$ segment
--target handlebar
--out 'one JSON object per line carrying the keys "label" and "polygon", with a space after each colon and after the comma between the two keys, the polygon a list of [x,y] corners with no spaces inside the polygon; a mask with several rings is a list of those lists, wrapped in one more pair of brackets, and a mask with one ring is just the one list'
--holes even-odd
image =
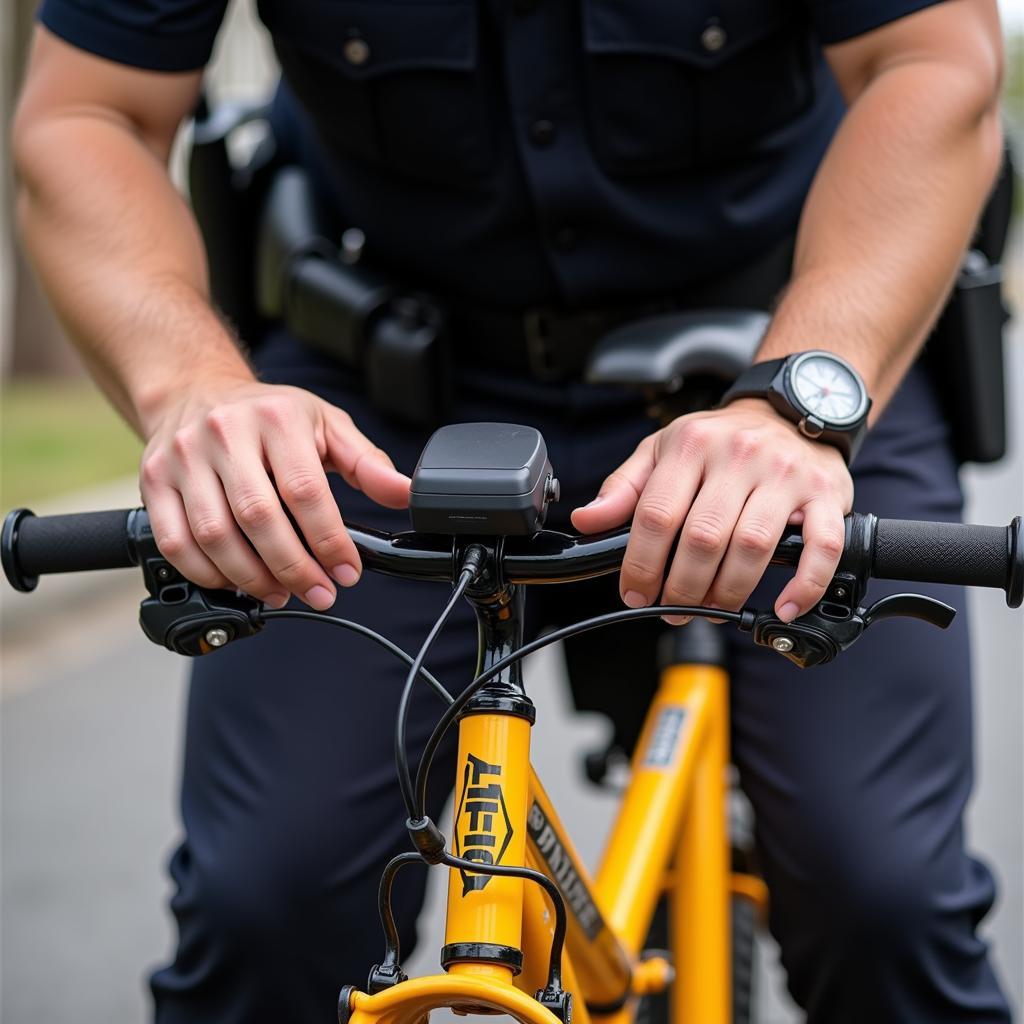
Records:
{"label": "handlebar", "polygon": [[[1019,607],[1024,599],[1024,539],[1019,515],[1006,527],[880,519],[855,512],[846,518],[846,541],[839,569],[860,577],[983,587],[1003,590],[1009,607]],[[153,539],[147,510],[136,509],[37,517],[27,509],[14,510],[5,518],[0,539],[0,554],[5,575],[15,590],[32,591],[43,574],[138,566],[143,543]],[[629,537],[628,527],[595,536],[574,536],[547,530],[530,537],[511,537],[496,541],[503,576],[509,583],[546,584],[570,582],[612,573],[620,567]],[[455,577],[466,538],[405,532],[391,534],[356,525],[347,526],[367,570],[404,578],[451,582]],[[800,529],[792,527],[785,531],[771,559],[773,565],[796,566],[804,547]]]}

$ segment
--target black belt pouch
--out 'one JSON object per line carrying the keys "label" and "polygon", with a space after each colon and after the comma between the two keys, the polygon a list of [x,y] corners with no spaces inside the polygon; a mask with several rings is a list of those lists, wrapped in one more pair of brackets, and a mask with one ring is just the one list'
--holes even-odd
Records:
{"label": "black belt pouch", "polygon": [[991,463],[1000,460],[1006,453],[1006,423],[1003,332],[1009,316],[1002,297],[1002,274],[1000,264],[1012,216],[1014,169],[1007,149],[1001,173],[979,221],[973,248],[967,252],[947,305],[926,347],[925,358],[937,382],[953,431],[954,449],[959,462]]}
{"label": "black belt pouch", "polygon": [[[345,265],[329,238],[341,232],[320,223],[325,211],[317,200],[310,172],[292,163],[273,130],[272,105],[222,104],[210,110],[202,101],[194,117],[188,173],[190,199],[207,254],[211,295],[215,305],[250,347],[260,340],[272,323],[283,322],[297,339],[360,372],[374,406],[404,423],[437,426],[451,397],[443,312],[427,295],[402,292],[365,267]],[[247,157],[238,158],[231,144],[234,134],[255,124],[261,130],[260,139]]]}
{"label": "black belt pouch", "polygon": [[[188,195],[206,250],[211,295],[215,305],[244,341],[251,344],[262,335],[264,327],[255,302],[252,258],[259,215],[265,193],[277,165],[277,143],[266,125],[269,108],[261,104],[224,104],[210,110],[203,98],[194,116],[192,143],[188,161]],[[240,129],[254,125],[263,128],[257,143],[245,160],[233,159],[228,140]]]}
{"label": "black belt pouch", "polygon": [[949,301],[929,342],[928,353],[953,430],[954,449],[959,462],[989,463],[1000,460],[1006,452],[1006,426],[1003,329],[1008,317],[1002,299],[1002,273],[999,265],[990,264],[981,251],[971,250],[964,261]]}

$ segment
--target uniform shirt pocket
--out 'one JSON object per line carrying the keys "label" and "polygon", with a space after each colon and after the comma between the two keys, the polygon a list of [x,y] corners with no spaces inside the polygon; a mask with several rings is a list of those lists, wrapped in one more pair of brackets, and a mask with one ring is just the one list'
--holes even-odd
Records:
{"label": "uniform shirt pocket", "polygon": [[477,16],[473,0],[416,0],[263,0],[260,12],[271,31],[286,80],[309,113],[332,153],[355,157],[412,180],[453,185],[469,184],[486,176],[492,166],[493,146],[484,85],[478,63]]}
{"label": "uniform shirt pocket", "polygon": [[666,3],[655,0],[582,0],[584,57],[589,123],[593,146],[608,172],[619,175],[658,174],[714,164],[753,152],[776,129],[798,117],[813,101],[813,41],[808,27],[788,5],[757,0],[721,0],[711,3]]}

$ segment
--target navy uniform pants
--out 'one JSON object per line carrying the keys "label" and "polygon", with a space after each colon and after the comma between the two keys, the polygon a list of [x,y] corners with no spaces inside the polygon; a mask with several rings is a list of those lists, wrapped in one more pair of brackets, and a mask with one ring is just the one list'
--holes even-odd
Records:
{"label": "navy uniform pants", "polygon": [[[739,634],[731,634],[733,756],[756,815],[757,842],[771,897],[771,928],[780,944],[791,991],[812,1024],[997,1024],[1010,1016],[976,929],[994,899],[990,871],[965,852],[962,817],[972,782],[972,720],[964,594],[955,588],[921,586],[962,611],[946,633],[914,621],[885,622],[835,664],[803,672]],[[341,984],[361,984],[383,949],[375,896],[381,865],[408,844],[392,758],[393,723],[405,668],[357,635],[306,622],[276,622],[257,637],[196,661],[189,700],[182,797],[185,839],[171,861],[179,945],[173,961],[151,978],[159,1024],[315,1024],[332,1020]],[[635,398],[576,385],[553,387],[482,374],[463,379],[452,420],[523,422],[541,429],[562,487],[558,527],[651,428]],[[866,443],[855,465],[856,509],[891,517],[956,520],[962,498],[945,425],[925,375],[914,370]],[[377,416],[346,373],[279,336],[258,355],[264,380],[307,387],[351,412],[359,426],[410,473],[427,436]],[[355,589],[341,592],[335,611],[381,631],[409,650],[417,648],[442,606],[448,588],[367,575]],[[592,679],[598,665],[631,681],[621,714],[639,714],[625,703],[639,678],[654,680],[653,626],[616,626],[602,644],[593,632],[566,651],[570,669]],[[620,606],[614,577],[568,587],[536,588],[529,596],[531,631]],[[470,680],[475,658],[475,626],[468,605],[460,610],[434,648],[428,666],[453,689]],[[405,872],[396,887],[396,911],[406,953],[413,943],[426,872]],[[384,510],[339,484],[341,508],[348,520],[391,530],[408,528],[406,513]],[[409,752],[416,759],[442,708],[434,695],[421,685],[412,704]],[[438,816],[453,777],[455,751],[450,744],[434,762],[430,813]],[[772,570],[754,597],[759,607],[770,607],[783,578]],[[876,584],[873,597],[898,588]]]}

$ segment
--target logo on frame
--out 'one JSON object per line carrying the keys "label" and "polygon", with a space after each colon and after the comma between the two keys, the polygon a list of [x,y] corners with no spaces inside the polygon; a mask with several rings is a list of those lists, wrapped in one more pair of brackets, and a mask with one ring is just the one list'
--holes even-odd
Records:
{"label": "logo on frame", "polygon": [[655,723],[649,743],[642,762],[643,767],[666,768],[674,761],[687,712],[686,707],[669,705],[661,710]]}
{"label": "logo on frame", "polygon": [[[463,782],[455,817],[454,845],[458,857],[485,865],[500,864],[513,835],[513,829],[507,809],[501,784],[502,766],[484,761],[469,752],[463,771]],[[482,890],[494,876],[470,872],[460,868],[464,897],[470,892]]]}

